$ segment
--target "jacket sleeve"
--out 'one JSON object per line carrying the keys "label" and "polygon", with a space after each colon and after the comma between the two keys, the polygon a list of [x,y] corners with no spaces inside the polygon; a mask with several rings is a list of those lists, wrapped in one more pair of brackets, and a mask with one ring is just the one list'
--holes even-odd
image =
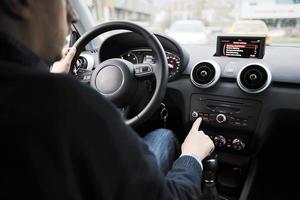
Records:
{"label": "jacket sleeve", "polygon": [[[147,200],[164,199],[178,199],[182,200],[189,199],[199,199],[202,168],[198,162],[193,157],[187,156],[182,156],[175,161],[171,169],[165,177],[157,165],[154,155],[149,151],[148,147],[132,128],[126,125],[115,107],[96,92],[87,88],[82,87],[83,91],[81,90],[77,91],[73,100],[71,115],[70,119],[75,117],[80,119],[77,124],[65,118],[66,130],[66,141],[70,141],[67,151],[71,159],[68,159],[72,162],[70,165],[76,173],[71,176],[81,176],[73,179],[78,181],[77,185],[89,185],[88,189],[79,191],[90,191],[94,198],[109,199]],[[80,178],[83,173],[85,178]]]}

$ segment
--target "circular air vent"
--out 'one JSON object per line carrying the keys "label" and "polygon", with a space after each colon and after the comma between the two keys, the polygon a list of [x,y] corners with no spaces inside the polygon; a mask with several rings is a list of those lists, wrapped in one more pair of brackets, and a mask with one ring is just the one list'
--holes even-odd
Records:
{"label": "circular air vent", "polygon": [[264,65],[260,64],[250,64],[246,66],[239,72],[237,79],[237,82],[240,88],[244,91],[248,93],[259,93],[263,91],[270,85],[271,81],[271,74],[269,70]]}
{"label": "circular air vent", "polygon": [[78,61],[79,67],[82,69],[92,70],[94,66],[95,61],[92,55],[87,54],[83,53],[79,56]]}
{"label": "circular air vent", "polygon": [[191,80],[194,85],[200,88],[206,88],[210,87],[216,83],[220,77],[221,72],[220,67],[218,63],[212,60],[205,60],[195,65],[191,72]]}

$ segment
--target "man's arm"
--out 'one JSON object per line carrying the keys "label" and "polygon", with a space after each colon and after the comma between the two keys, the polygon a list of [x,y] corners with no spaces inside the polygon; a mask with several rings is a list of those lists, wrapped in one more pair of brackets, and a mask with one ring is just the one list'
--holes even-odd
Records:
{"label": "man's arm", "polygon": [[[157,165],[155,157],[149,150],[147,145],[143,141],[133,130],[124,123],[122,118],[112,104],[106,100],[95,91],[87,87],[78,87],[77,100],[81,101],[76,103],[81,107],[74,107],[73,116],[77,115],[80,118],[84,118],[87,120],[82,120],[74,127],[70,127],[72,134],[70,134],[71,140],[79,152],[86,156],[82,158],[86,162],[81,165],[92,164],[92,170],[89,174],[93,177],[94,184],[102,186],[99,189],[95,188],[96,192],[104,193],[108,198],[108,196],[119,199],[144,199],[199,199],[202,168],[195,158],[188,156],[183,156],[177,159],[168,174],[164,176]],[[183,153],[193,153],[201,160],[213,149],[213,145],[210,139],[202,132],[197,130],[202,120],[200,119],[195,122],[182,148]],[[69,87],[73,89],[75,85]]]}

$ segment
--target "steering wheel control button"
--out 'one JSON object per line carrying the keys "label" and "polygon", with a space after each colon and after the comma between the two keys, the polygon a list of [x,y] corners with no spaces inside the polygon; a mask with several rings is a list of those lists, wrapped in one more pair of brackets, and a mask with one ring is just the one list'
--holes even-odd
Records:
{"label": "steering wheel control button", "polygon": [[135,76],[140,77],[142,77],[150,75],[153,73],[151,66],[147,64],[138,64],[134,66],[134,68]]}
{"label": "steering wheel control button", "polygon": [[216,117],[216,121],[220,124],[224,123],[225,121],[226,123],[227,117],[226,119],[226,115],[222,114],[218,114]]}
{"label": "steering wheel control button", "polygon": [[220,147],[221,147],[225,146],[226,142],[226,140],[224,136],[220,135],[216,136],[215,136],[213,140],[213,141],[215,145],[215,146]]}
{"label": "steering wheel control button", "polygon": [[234,150],[240,151],[244,149],[245,148],[245,144],[243,140],[239,139],[235,139],[232,141],[232,145],[231,145]]}

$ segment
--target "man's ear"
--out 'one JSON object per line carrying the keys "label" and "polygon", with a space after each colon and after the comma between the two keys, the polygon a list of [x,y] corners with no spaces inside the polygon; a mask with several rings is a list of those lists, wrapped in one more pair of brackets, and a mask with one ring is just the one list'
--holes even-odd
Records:
{"label": "man's ear", "polygon": [[29,1],[31,0],[2,0],[2,3],[9,14],[15,18],[23,20],[29,19],[31,17],[31,13],[29,7]]}

